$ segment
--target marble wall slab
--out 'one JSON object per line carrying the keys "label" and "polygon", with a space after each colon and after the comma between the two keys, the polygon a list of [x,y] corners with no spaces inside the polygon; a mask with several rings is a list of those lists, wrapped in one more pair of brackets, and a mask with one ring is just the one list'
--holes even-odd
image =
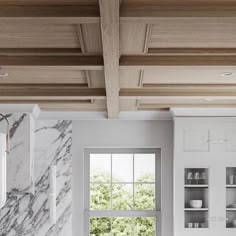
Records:
{"label": "marble wall slab", "polygon": [[[7,192],[13,192],[11,191],[20,192],[26,192],[33,193],[34,189],[34,162],[33,164],[34,159],[35,129],[35,122],[30,114],[5,114],[8,118],[10,125],[10,152],[7,158]],[[6,133],[7,124],[6,124],[5,120],[0,119],[0,132]]]}
{"label": "marble wall slab", "polygon": [[[34,173],[35,185],[35,194],[24,194],[16,196],[14,194],[10,194],[4,208],[0,210],[0,236],[49,236],[53,235],[60,236],[72,236],[72,191],[71,186],[72,182],[72,155],[71,151],[72,137],[72,125],[71,121],[36,121],[35,130],[35,156],[34,165],[35,169]],[[57,204],[57,220],[55,225],[51,225],[49,217],[49,196],[50,186],[49,182],[50,172],[50,166],[54,164],[57,166],[57,176],[56,180],[57,184],[57,196],[56,200]]]}

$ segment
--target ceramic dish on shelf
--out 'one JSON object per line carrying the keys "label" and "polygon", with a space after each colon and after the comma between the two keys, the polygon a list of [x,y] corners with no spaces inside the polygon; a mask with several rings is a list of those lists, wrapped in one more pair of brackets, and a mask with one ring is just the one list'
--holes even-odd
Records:
{"label": "ceramic dish on shelf", "polygon": [[232,224],[235,229],[236,225],[236,220],[233,220],[232,223]]}
{"label": "ceramic dish on shelf", "polygon": [[236,203],[232,203],[234,204],[230,204],[230,208],[236,208]]}
{"label": "ceramic dish on shelf", "polygon": [[203,202],[202,200],[190,200],[190,202],[189,203],[191,208],[193,208],[197,209],[202,208]]}

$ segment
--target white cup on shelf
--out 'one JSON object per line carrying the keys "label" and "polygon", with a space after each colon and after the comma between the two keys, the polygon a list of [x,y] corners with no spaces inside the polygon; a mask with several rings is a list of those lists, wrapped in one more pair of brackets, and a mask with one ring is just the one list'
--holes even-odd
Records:
{"label": "white cup on shelf", "polygon": [[197,223],[194,223],[194,228],[199,228],[199,223],[195,222]]}
{"label": "white cup on shelf", "polygon": [[188,228],[193,228],[193,223],[189,222],[188,224]]}
{"label": "white cup on shelf", "polygon": [[232,185],[234,184],[234,175],[230,175],[229,178],[229,184]]}

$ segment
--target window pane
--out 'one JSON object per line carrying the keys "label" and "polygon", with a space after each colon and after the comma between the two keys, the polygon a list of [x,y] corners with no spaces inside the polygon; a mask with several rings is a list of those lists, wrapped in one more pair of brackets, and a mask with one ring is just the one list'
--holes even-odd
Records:
{"label": "window pane", "polygon": [[111,209],[111,188],[110,184],[90,184],[90,209],[93,210],[106,210]]}
{"label": "window pane", "polygon": [[134,157],[134,172],[135,182],[155,182],[155,154],[135,154]]}
{"label": "window pane", "polygon": [[90,154],[90,182],[95,182],[99,183],[104,182],[111,182],[111,154]]}
{"label": "window pane", "polygon": [[129,210],[133,209],[133,185],[131,184],[113,184],[112,189],[112,206],[113,210]]}
{"label": "window pane", "polygon": [[113,154],[112,157],[112,181],[115,182],[133,182],[133,154]]}
{"label": "window pane", "polygon": [[90,236],[144,236],[155,236],[155,218],[153,217],[139,217],[135,218],[123,217],[119,217],[115,218],[90,218]]}
{"label": "window pane", "polygon": [[90,236],[110,236],[111,228],[111,219],[109,218],[91,218],[90,221]]}
{"label": "window pane", "polygon": [[135,210],[155,210],[155,184],[135,184],[134,191],[135,206]]}
{"label": "window pane", "polygon": [[134,230],[134,235],[137,236],[154,236],[155,234],[155,218],[151,217],[139,217],[135,219]]}
{"label": "window pane", "polygon": [[117,218],[113,218],[112,223],[112,236],[133,236],[133,219],[131,218],[124,218],[121,217]]}

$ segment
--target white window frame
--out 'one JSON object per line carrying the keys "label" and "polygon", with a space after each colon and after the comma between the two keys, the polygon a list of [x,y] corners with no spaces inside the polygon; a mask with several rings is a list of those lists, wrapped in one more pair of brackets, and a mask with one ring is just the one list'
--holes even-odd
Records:
{"label": "white window frame", "polygon": [[[85,236],[90,236],[90,218],[93,217],[136,217],[156,217],[156,235],[160,236],[161,234],[161,174],[162,170],[161,163],[161,148],[86,148],[84,151],[84,230]],[[90,154],[143,154],[151,153],[156,155],[156,162],[155,167],[156,174],[155,187],[156,187],[155,210],[95,210],[90,210]]]}

